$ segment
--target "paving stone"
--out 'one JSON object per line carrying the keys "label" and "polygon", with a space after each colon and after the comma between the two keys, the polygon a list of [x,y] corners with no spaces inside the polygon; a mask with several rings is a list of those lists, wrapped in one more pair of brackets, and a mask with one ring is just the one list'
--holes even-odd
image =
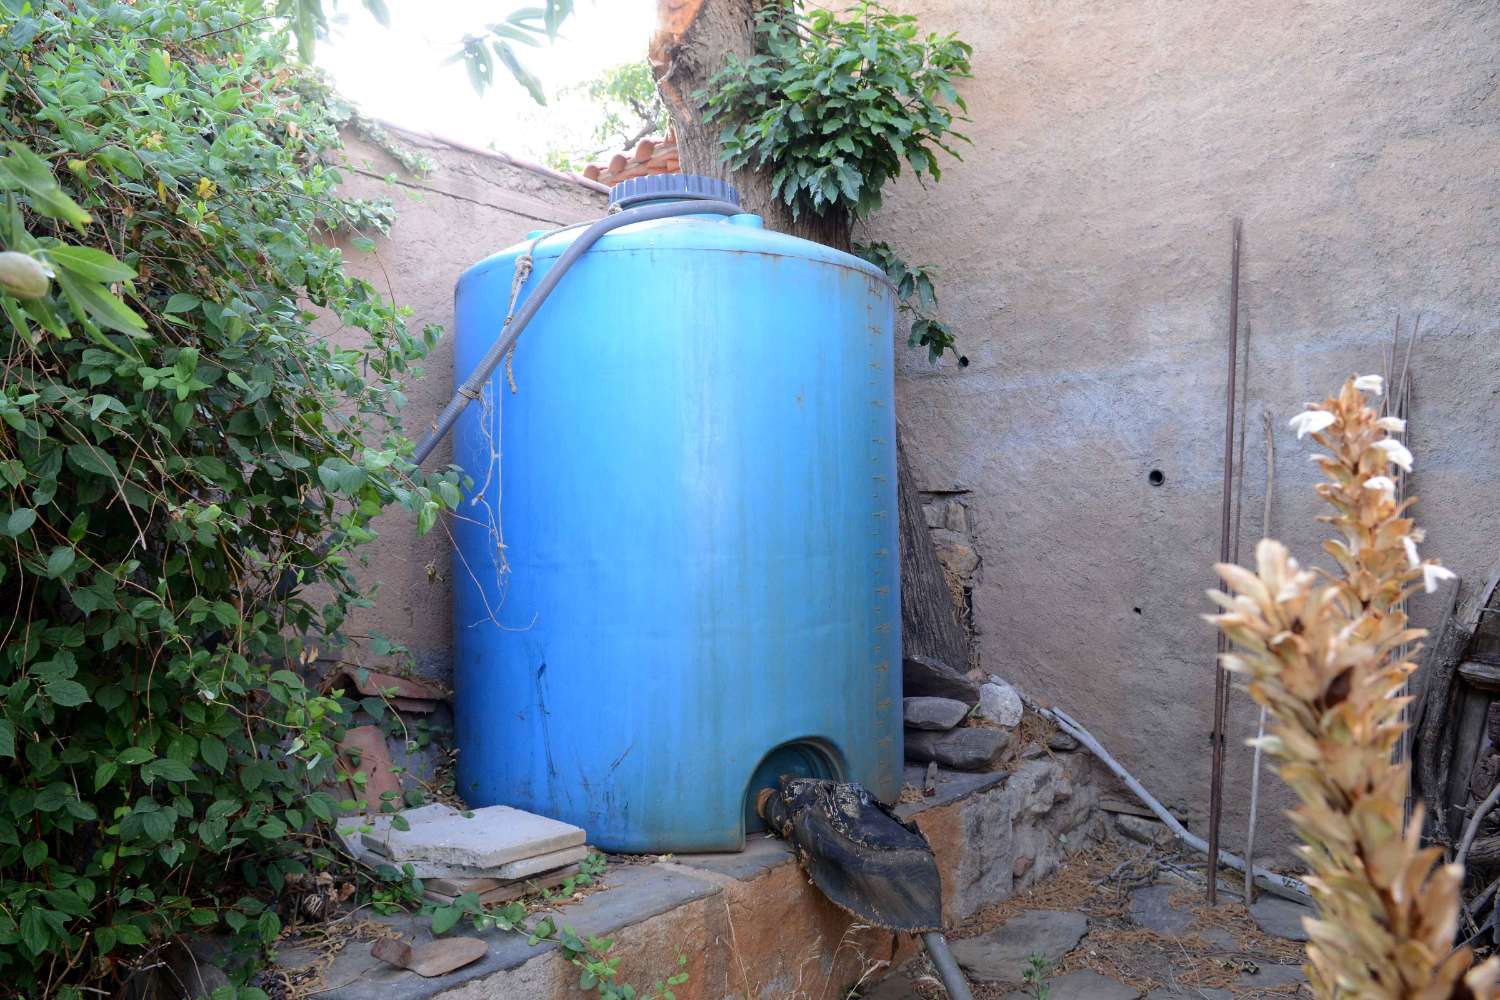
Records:
{"label": "paving stone", "polygon": [[906,759],[921,763],[935,761],[941,766],[970,771],[987,770],[993,766],[1012,739],[1011,731],[987,727],[965,727],[941,733],[921,730],[906,729]]}
{"label": "paving stone", "polygon": [[1130,914],[1133,921],[1139,926],[1161,934],[1180,936],[1189,933],[1195,918],[1189,911],[1174,907],[1170,901],[1170,895],[1178,889],[1170,885],[1151,885],[1133,891],[1130,895]]}
{"label": "paving stone", "polygon": [[1258,927],[1266,934],[1298,942],[1307,942],[1308,936],[1302,925],[1302,918],[1316,915],[1312,908],[1291,901],[1267,895],[1251,905],[1250,912]]}
{"label": "paving stone", "polygon": [[1004,728],[1014,728],[1021,720],[1025,708],[1019,694],[1011,685],[992,675],[990,680],[981,685],[979,695],[979,707],[984,716]]}
{"label": "paving stone", "polygon": [[911,696],[931,696],[953,698],[972,706],[979,702],[979,684],[965,674],[938,660],[920,655],[904,657],[903,662],[903,694]]}
{"label": "paving stone", "polygon": [[1049,963],[1055,963],[1076,947],[1088,929],[1088,917],[1076,912],[1034,910],[1021,913],[984,935],[951,943],[951,949],[959,965],[980,981],[1019,985],[1032,955],[1039,954]]}
{"label": "paving stone", "polygon": [[1242,973],[1235,981],[1234,986],[1245,986],[1265,989],[1307,982],[1306,977],[1301,967],[1292,965],[1260,965],[1257,971]]}
{"label": "paving stone", "polygon": [[[1138,1000],[1141,996],[1140,991],[1090,970],[1082,970],[1047,981],[1047,1000]],[[1005,994],[1002,1000],[1031,1000],[1033,994],[1023,991]]]}
{"label": "paving stone", "polygon": [[942,731],[950,730],[959,725],[971,710],[964,702],[948,698],[926,696],[904,697],[904,722],[907,727],[923,730]]}
{"label": "paving stone", "polygon": [[1189,909],[1173,907],[1169,896],[1179,888],[1171,885],[1152,885],[1133,891],[1130,896],[1131,916],[1137,925],[1160,934],[1176,937],[1196,936],[1216,949],[1233,951],[1238,945],[1232,934],[1222,928],[1198,926],[1195,917]]}
{"label": "paving stone", "polygon": [[447,816],[424,816],[417,823],[408,818],[409,829],[403,830],[373,831],[362,836],[364,844],[394,862],[423,861],[459,866],[470,870],[489,869],[582,845],[586,835],[582,828],[499,804],[463,813],[449,808]]}

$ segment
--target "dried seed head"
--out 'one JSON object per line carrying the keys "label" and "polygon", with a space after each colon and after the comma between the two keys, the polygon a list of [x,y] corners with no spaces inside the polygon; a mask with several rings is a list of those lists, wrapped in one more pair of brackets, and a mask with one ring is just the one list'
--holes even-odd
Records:
{"label": "dried seed head", "polygon": [[1387,435],[1405,430],[1399,419],[1378,418],[1363,394],[1383,391],[1380,376],[1365,376],[1347,381],[1340,392],[1291,420],[1300,438],[1312,433],[1331,453],[1315,457],[1327,479],[1316,491],[1335,511],[1325,519],[1339,535],[1324,544],[1344,573],[1330,577],[1301,569],[1282,544],[1268,539],[1256,546],[1256,572],[1236,566],[1218,566],[1228,592],[1210,594],[1223,612],[1209,617],[1237,646],[1223,661],[1224,668],[1247,677],[1251,694],[1275,720],[1261,746],[1281,761],[1281,774],[1302,801],[1291,817],[1301,837],[1319,918],[1309,922],[1308,971],[1316,996],[1381,1000],[1497,999],[1497,960],[1470,969],[1469,950],[1451,951],[1463,872],[1452,866],[1436,867],[1440,851],[1420,849],[1421,811],[1402,829],[1407,768],[1390,764],[1406,699],[1396,696],[1414,664],[1394,655],[1426,634],[1408,626],[1401,601],[1419,585],[1430,590],[1454,574],[1416,551],[1422,534],[1395,501],[1390,466],[1411,469],[1411,452]]}

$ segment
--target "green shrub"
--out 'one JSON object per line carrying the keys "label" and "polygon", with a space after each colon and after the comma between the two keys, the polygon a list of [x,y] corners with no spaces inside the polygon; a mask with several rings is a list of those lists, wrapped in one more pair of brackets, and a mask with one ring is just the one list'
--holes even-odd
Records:
{"label": "green shrub", "polygon": [[[316,822],[333,819],[337,704],[312,686],[303,636],[335,637],[349,608],[364,600],[350,574],[351,552],[373,538],[370,518],[393,501],[413,510],[423,531],[460,496],[453,476],[425,478],[411,471],[398,422],[403,382],[436,333],[409,334],[396,308],[346,273],[327,233],[381,214],[339,199],[324,154],[338,142],[328,93],[287,57],[288,38],[260,0],[135,0],[133,4],[59,0],[0,0],[1,247],[15,271],[0,270],[0,548],[0,993],[29,997],[84,996],[80,988],[112,989],[151,946],[186,928],[226,927],[268,942],[280,928],[266,901],[303,862]],[[309,328],[316,310],[359,332],[363,347],[343,349]],[[317,603],[277,588],[282,578],[320,585]]]}
{"label": "green shrub", "polygon": [[[704,122],[720,127],[721,160],[735,170],[750,169],[770,176],[770,197],[781,199],[794,219],[808,217],[836,221],[847,227],[880,208],[883,188],[908,166],[918,178],[941,179],[937,150],[959,157],[951,144],[968,139],[954,128],[967,108],[953,83],[970,75],[971,46],[951,34],[920,36],[915,16],[890,14],[879,2],[861,2],[839,11],[777,2],[764,4],[756,13],[756,53],[744,61],[731,53],[697,98],[702,101]],[[927,349],[930,362],[951,351],[961,367],[969,362],[958,350],[954,333],[938,316],[931,267],[907,264],[887,243],[877,242],[851,248],[886,273],[911,320],[908,345]]]}
{"label": "green shrub", "polygon": [[781,3],[767,4],[756,13],[757,53],[744,61],[731,54],[703,92],[705,122],[721,126],[722,158],[730,167],[772,171],[772,197],[780,197],[796,218],[804,214],[862,219],[880,206],[882,188],[908,165],[917,176],[941,179],[936,150],[959,156],[950,143],[968,140],[953,127],[966,107],[953,82],[970,74],[971,46],[952,35],[920,37],[915,17],[889,13],[881,4],[862,1],[843,11]]}

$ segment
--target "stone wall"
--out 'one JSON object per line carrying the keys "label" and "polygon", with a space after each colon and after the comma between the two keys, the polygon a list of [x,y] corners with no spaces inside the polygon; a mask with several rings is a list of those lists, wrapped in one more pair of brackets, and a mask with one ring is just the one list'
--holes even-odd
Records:
{"label": "stone wall", "polygon": [[[677,995],[708,1000],[808,1000],[846,996],[850,984],[883,976],[889,959],[901,963],[917,950],[916,938],[875,929],[833,904],[815,888],[784,841],[752,834],[743,853],[645,857],[632,864],[610,863],[603,888],[560,910],[558,921],[585,936],[610,937],[624,977],[641,986],[677,973],[679,954],[689,979]],[[933,796],[900,806],[897,813],[918,826],[931,843],[941,876],[944,926],[951,928],[1053,874],[1071,852],[1102,842],[1111,834],[1097,809],[1096,776],[1086,753],[1052,753],[1033,746],[1011,773],[965,774],[941,772]],[[580,997],[578,972],[551,941],[533,947],[522,936],[491,930],[480,934],[490,946],[484,958],[445,977],[426,979],[382,964],[362,942],[342,950],[323,971],[327,1000],[489,1000],[494,997],[562,1000]],[[425,918],[403,914],[372,917],[420,944],[431,939]],[[316,952],[283,950],[279,960],[287,970],[318,959]]]}
{"label": "stone wall", "polygon": [[[1423,336],[1415,351],[1412,441],[1427,549],[1472,582],[1500,555],[1491,526],[1500,510],[1500,69],[1500,7],[1488,0],[1184,3],[1179,0],[896,0],[934,32],[955,30],[975,46],[975,77],[965,85],[973,142],[937,185],[900,184],[864,236],[888,240],[911,261],[939,265],[941,303],[973,364],[963,371],[908,351],[897,390],[911,461],[926,498],[961,498],[978,563],[972,598],[984,667],[1074,714],[1174,810],[1201,832],[1206,812],[1214,634],[1200,619],[1218,548],[1231,216],[1245,220],[1241,332],[1248,340],[1242,558],[1259,538],[1266,471],[1261,413],[1269,411],[1277,432],[1272,530],[1308,560],[1319,554],[1311,469],[1285,422],[1307,400],[1322,398],[1352,372],[1378,372],[1395,321],[1422,315]],[[1235,695],[1229,753],[1226,846],[1242,845],[1252,712],[1246,697]],[[1262,813],[1274,822],[1287,800],[1280,788]],[[1417,600],[1416,619],[1431,623],[1437,601]],[[948,539],[947,507],[934,534]]]}
{"label": "stone wall", "polygon": [[[367,279],[412,312],[407,321],[413,332],[432,322],[443,327],[446,334],[424,364],[425,374],[410,383],[404,421],[409,435],[419,438],[452,395],[453,288],[459,275],[470,265],[520,240],[529,232],[596,218],[605,213],[605,193],[586,182],[518,163],[503,155],[393,130],[394,141],[431,159],[434,169],[420,177],[404,169],[386,150],[350,131],[340,163],[346,195],[367,199],[388,198],[395,203],[396,217],[388,237],[376,240],[374,250],[363,252],[347,237],[340,241],[351,273]],[[358,637],[378,632],[412,649],[419,671],[445,681],[451,669],[451,604],[449,540],[441,526],[419,540],[414,518],[399,510],[382,516],[375,524],[381,538],[366,548],[371,562],[359,573],[377,604],[352,616],[349,632]],[[439,468],[451,458],[446,443],[428,461],[428,467]],[[336,341],[344,334],[334,323],[321,324]]]}

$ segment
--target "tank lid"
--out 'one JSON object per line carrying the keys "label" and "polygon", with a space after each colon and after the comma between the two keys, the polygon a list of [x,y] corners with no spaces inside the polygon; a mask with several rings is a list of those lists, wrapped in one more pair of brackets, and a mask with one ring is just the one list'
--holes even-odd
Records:
{"label": "tank lid", "polygon": [[672,174],[658,174],[627,179],[612,186],[608,198],[610,208],[625,208],[648,201],[667,200],[717,200],[726,201],[738,206],[741,202],[738,193],[733,186],[720,179],[696,175]]}

